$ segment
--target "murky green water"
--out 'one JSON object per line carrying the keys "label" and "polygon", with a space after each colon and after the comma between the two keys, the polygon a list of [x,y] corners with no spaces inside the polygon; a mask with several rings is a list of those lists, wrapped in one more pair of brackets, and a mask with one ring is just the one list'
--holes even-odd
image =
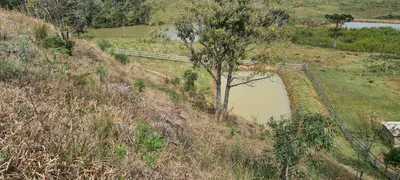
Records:
{"label": "murky green water", "polygon": [[171,40],[175,40],[178,39],[176,30],[175,29],[172,25],[152,26],[144,25],[137,25],[135,26],[130,26],[115,28],[108,28],[92,29],[88,29],[88,34],[89,36],[98,37],[110,38],[111,37],[130,37],[141,38],[145,38],[149,37],[151,32],[155,30],[160,28],[164,30],[167,29],[166,34]]}
{"label": "murky green water", "polygon": [[[273,115],[276,119],[280,119],[282,115],[289,117],[291,113],[290,104],[285,85],[283,84],[282,79],[278,76],[271,77],[273,78],[263,80],[253,83],[252,87],[245,85],[238,86],[231,89],[229,103],[229,108],[234,113],[246,119],[251,121],[255,120],[259,123],[266,123]],[[240,72],[240,75],[245,75],[250,72]],[[226,79],[224,79],[222,84],[226,84]],[[223,87],[223,92],[225,91],[225,87]]]}

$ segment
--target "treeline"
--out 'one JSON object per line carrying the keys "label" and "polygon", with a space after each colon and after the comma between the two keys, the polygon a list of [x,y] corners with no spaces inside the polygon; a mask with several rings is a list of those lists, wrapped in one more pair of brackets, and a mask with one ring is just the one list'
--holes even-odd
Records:
{"label": "treeline", "polygon": [[[337,41],[337,49],[348,51],[361,52],[376,52],[387,53],[400,54],[400,31],[389,27],[382,27],[380,28],[373,28],[351,29],[341,29]],[[332,35],[332,31],[328,29],[296,28],[296,32],[292,39],[293,43],[323,47],[332,47],[333,41]]]}
{"label": "treeline", "polygon": [[[151,8],[147,0],[69,0],[72,1],[76,1],[76,5],[75,12],[71,14],[85,20],[84,26],[88,27],[99,28],[104,28],[117,27],[129,25],[146,24],[150,21],[150,12]],[[41,1],[33,0],[1,0],[0,6],[7,9],[24,11],[29,14],[34,16],[37,14],[36,11],[40,11],[43,4]]]}

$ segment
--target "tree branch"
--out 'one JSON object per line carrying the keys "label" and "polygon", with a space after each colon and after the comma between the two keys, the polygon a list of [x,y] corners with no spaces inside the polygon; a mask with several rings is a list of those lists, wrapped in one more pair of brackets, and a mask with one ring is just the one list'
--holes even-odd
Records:
{"label": "tree branch", "polygon": [[245,84],[246,85],[250,85],[248,84],[256,81],[257,81],[266,79],[271,77],[275,74],[273,74],[259,78],[252,79],[244,82],[239,83],[232,85],[228,86],[232,88],[233,87],[234,87]]}

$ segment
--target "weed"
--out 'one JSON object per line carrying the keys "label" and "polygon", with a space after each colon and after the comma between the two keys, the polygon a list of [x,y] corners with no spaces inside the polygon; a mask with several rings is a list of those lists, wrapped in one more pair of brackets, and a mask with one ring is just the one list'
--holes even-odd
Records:
{"label": "weed", "polygon": [[128,149],[125,145],[121,144],[121,145],[114,147],[114,152],[117,156],[121,158],[125,156],[127,154],[128,150]]}
{"label": "weed", "polygon": [[157,166],[157,161],[159,157],[158,154],[165,146],[166,145],[164,139],[159,135],[155,133],[150,129],[149,125],[141,121],[140,120],[138,127],[136,135],[136,139],[135,143],[136,151],[140,152],[143,156],[146,161],[147,166],[152,168],[156,166]]}
{"label": "weed", "polygon": [[97,43],[101,50],[105,51],[107,49],[112,47],[111,42],[110,44],[109,40],[103,38],[99,38],[101,39],[97,40]]}
{"label": "weed", "polygon": [[96,67],[96,74],[100,79],[100,80],[102,83],[105,82],[107,75],[107,71],[104,66],[100,66]]}
{"label": "weed", "polygon": [[230,129],[230,132],[231,136],[234,136],[239,133],[239,131],[237,127],[233,125],[232,125]]}
{"label": "weed", "polygon": [[145,84],[144,80],[140,79],[138,81],[137,79],[134,83],[135,88],[137,88],[139,92],[143,92],[144,88],[145,88]]}
{"label": "weed", "polygon": [[124,54],[116,54],[115,57],[119,62],[125,65],[128,61],[128,56]]}
{"label": "weed", "polygon": [[18,69],[14,63],[10,61],[2,60],[0,60],[0,80],[3,81],[9,79],[15,78],[21,75],[20,71]]}
{"label": "weed", "polygon": [[175,84],[175,86],[180,84],[180,79],[177,77],[176,77],[172,79],[171,82],[174,86]]}
{"label": "weed", "polygon": [[181,94],[174,89],[173,89],[169,91],[169,94],[172,101],[177,104],[183,102],[184,100],[184,99]]}
{"label": "weed", "polygon": [[34,28],[34,32],[35,38],[37,42],[41,42],[45,40],[48,36],[48,27],[44,24],[40,24],[42,25],[39,25]]}
{"label": "weed", "polygon": [[0,162],[4,162],[2,161],[6,160],[7,157],[6,154],[0,152]]}

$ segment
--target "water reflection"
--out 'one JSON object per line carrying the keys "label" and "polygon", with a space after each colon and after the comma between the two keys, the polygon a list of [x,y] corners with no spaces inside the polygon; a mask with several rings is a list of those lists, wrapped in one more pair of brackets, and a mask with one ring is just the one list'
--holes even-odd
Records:
{"label": "water reflection", "polygon": [[[259,81],[252,84],[252,87],[245,85],[238,86],[231,89],[229,103],[229,108],[234,113],[250,121],[257,120],[258,123],[267,123],[271,116],[273,116],[279,120],[282,115],[290,117],[291,111],[290,107],[290,103],[286,89],[285,85],[283,83],[281,78],[277,75],[267,79]],[[240,72],[240,76],[246,76],[251,72]],[[223,79],[223,84],[226,84],[226,79]],[[223,92],[225,91],[225,87],[223,87]]]}

